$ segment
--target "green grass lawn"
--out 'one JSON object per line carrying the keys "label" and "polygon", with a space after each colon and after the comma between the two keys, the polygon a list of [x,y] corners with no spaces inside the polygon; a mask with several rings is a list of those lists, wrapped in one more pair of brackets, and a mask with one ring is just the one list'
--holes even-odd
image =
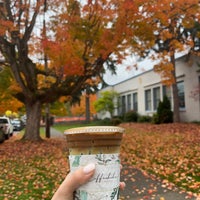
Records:
{"label": "green grass lawn", "polygon": [[[95,126],[102,125],[101,122],[95,121],[94,121],[90,123],[79,123],[63,124],[65,123],[61,124],[55,124],[51,127],[61,132],[61,133],[65,133],[63,132],[67,129],[79,127],[90,126]],[[40,128],[40,136],[43,138],[45,138],[45,127],[43,126],[41,127]],[[24,129],[17,134],[19,135],[17,136],[22,137],[24,133]]]}
{"label": "green grass lawn", "polygon": [[52,126],[54,128],[59,131],[63,133],[66,129],[74,128],[78,127],[91,126],[95,126],[102,125],[101,122],[93,121],[95,122],[87,123],[79,123],[65,124],[56,124]]}
{"label": "green grass lawn", "polygon": [[[40,127],[40,135],[43,139],[45,136],[45,127]],[[21,131],[17,133],[18,137],[22,137],[24,135],[25,129],[21,130]]]}

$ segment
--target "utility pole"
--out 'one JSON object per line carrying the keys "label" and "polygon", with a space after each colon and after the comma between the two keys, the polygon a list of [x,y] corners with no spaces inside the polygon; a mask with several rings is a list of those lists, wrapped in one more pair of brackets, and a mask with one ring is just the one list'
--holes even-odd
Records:
{"label": "utility pole", "polygon": [[[46,103],[45,112],[45,132],[46,138],[50,138],[50,114],[49,103]],[[48,1],[44,0],[44,9],[43,24],[43,36],[45,40],[46,38],[46,14],[45,16],[47,9],[47,2]],[[44,50],[44,63],[46,73],[48,69],[48,61],[47,56]]]}

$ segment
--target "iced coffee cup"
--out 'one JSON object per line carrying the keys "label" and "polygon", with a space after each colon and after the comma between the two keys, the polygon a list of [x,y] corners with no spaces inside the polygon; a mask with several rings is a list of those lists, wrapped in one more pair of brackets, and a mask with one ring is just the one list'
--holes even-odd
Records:
{"label": "iced coffee cup", "polygon": [[120,157],[119,159],[120,146],[124,130],[123,128],[114,126],[92,126],[88,127],[82,127],[69,129],[64,132],[67,140],[67,144],[69,151],[69,158],[70,170],[73,171],[82,166],[84,166],[90,163],[95,163],[96,167],[95,174],[88,183],[84,185],[77,189],[74,199],[77,200],[117,200],[119,195],[120,169]]}

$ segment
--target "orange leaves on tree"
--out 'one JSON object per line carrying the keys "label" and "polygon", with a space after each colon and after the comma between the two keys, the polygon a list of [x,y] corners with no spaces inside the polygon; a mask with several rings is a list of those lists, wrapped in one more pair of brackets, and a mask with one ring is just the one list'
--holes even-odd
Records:
{"label": "orange leaves on tree", "polygon": [[[80,103],[80,104],[73,105],[71,108],[71,112],[73,115],[74,116],[83,116],[85,113],[85,101],[86,95],[85,93],[81,96]],[[92,115],[96,114],[96,112],[94,106],[95,105],[93,105],[96,100],[97,96],[96,98],[96,95],[91,94],[89,95],[90,101],[90,112]]]}
{"label": "orange leaves on tree", "polygon": [[5,35],[7,30],[14,30],[13,23],[11,21],[5,20],[0,19],[0,36],[1,36]]}
{"label": "orange leaves on tree", "polygon": [[64,103],[70,101],[71,101],[71,97],[69,96],[63,96],[59,98],[59,102]]}
{"label": "orange leaves on tree", "polygon": [[14,97],[13,95],[17,94],[16,93],[21,91],[21,89],[14,79],[13,79],[10,71],[8,67],[7,69],[6,66],[0,74],[0,86],[1,84],[0,91],[0,105],[1,103],[0,109],[0,113],[3,114],[4,114],[6,110],[10,110],[10,108],[13,112],[17,112],[20,107],[21,109],[24,105],[19,101],[15,98]]}
{"label": "orange leaves on tree", "polygon": [[104,31],[101,38],[100,39],[100,50],[99,52],[103,59],[107,59],[110,54],[114,49],[111,47],[113,47],[113,43],[116,41],[111,39],[113,39],[113,34],[108,30],[104,30]]}
{"label": "orange leaves on tree", "polygon": [[87,79],[85,82],[85,84],[90,86],[94,86],[98,85],[101,81],[100,77],[96,76],[98,77]]}
{"label": "orange leaves on tree", "polygon": [[1,106],[0,107],[0,114],[2,115],[8,110],[12,110],[12,112],[18,112],[18,110],[24,106],[24,104],[12,96],[12,94],[21,89],[17,86],[17,84],[13,85],[12,84],[9,88],[4,91],[1,92],[0,101]]}
{"label": "orange leaves on tree", "polygon": [[82,75],[83,73],[83,67],[84,63],[82,59],[79,57],[78,57],[76,53],[78,53],[77,50],[76,42],[73,43],[69,40],[68,40],[64,42],[59,42],[47,41],[47,40],[43,42],[43,43],[45,50],[48,56],[51,61],[51,64],[59,74],[61,71],[65,76]]}
{"label": "orange leaves on tree", "polygon": [[[54,40],[57,42],[49,43],[49,47],[45,48],[50,59],[51,59],[55,66],[63,67],[63,73],[67,75],[80,75],[84,73],[88,76],[88,72],[92,75],[102,72],[103,64],[113,53],[118,58],[117,61],[121,63],[122,57],[126,57],[122,53],[125,48],[124,41],[124,33],[126,24],[121,14],[125,15],[123,9],[119,8],[120,3],[117,0],[107,1],[100,0],[102,1],[88,1],[83,4],[80,4],[75,1],[70,1],[66,8],[63,7],[64,12],[56,18],[52,27],[56,32]],[[90,73],[91,66],[95,66],[97,70],[93,69],[93,73]],[[101,60],[100,65],[96,66],[97,61]]]}
{"label": "orange leaves on tree", "polygon": [[164,60],[162,61],[158,64],[154,66],[154,71],[160,74],[161,76],[162,83],[165,85],[172,85],[170,84],[174,83],[175,79],[174,81],[174,77],[172,73],[174,69],[174,67],[172,63],[167,60]]}
{"label": "orange leaves on tree", "polygon": [[185,50],[185,48],[183,44],[177,40],[172,40],[170,43],[171,50],[172,49],[176,49],[177,52],[180,52]]}
{"label": "orange leaves on tree", "polygon": [[167,30],[163,30],[160,36],[160,40],[161,39],[164,41],[168,39],[171,39],[173,37],[172,33],[171,33]]}
{"label": "orange leaves on tree", "polygon": [[25,105],[13,97],[9,97],[8,99],[0,100],[0,105],[1,103],[0,110],[0,114],[3,115],[4,115],[7,110],[12,109],[13,112],[19,112],[17,111]]}
{"label": "orange leaves on tree", "polygon": [[[186,45],[192,49],[194,46],[194,42],[192,38],[192,33],[188,33],[184,36],[184,31],[188,31],[190,29],[195,28],[195,23],[199,24],[198,23],[199,16],[198,12],[199,8],[198,0],[189,1],[185,0],[175,1],[172,2],[168,0],[158,0],[146,2],[141,8],[141,20],[134,22],[135,27],[134,32],[136,36],[135,46],[136,52],[139,51],[139,55],[143,56],[146,50],[155,50],[153,54],[158,54],[155,58],[161,62],[155,66],[155,71],[161,73],[162,78],[165,84],[169,85],[171,80],[171,84],[173,84],[175,79],[175,73],[171,73],[175,68],[174,60],[176,52],[180,52],[186,49]],[[166,56],[170,60],[166,62]],[[197,30],[198,28],[194,29]],[[171,62],[171,64],[168,63]]]}

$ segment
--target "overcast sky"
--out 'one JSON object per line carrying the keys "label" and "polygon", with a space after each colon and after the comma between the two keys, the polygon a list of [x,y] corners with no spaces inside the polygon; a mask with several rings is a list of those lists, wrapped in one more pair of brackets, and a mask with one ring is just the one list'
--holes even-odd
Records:
{"label": "overcast sky", "polygon": [[[104,77],[105,82],[110,85],[113,85],[118,83],[135,76],[144,72],[148,70],[153,68],[153,62],[147,59],[141,61],[137,61],[136,63],[136,59],[133,57],[129,57],[120,65],[118,65],[116,73],[117,73],[116,75],[112,75],[109,71],[107,71]],[[137,63],[137,69],[135,66]]]}
{"label": "overcast sky", "polygon": [[[110,85],[113,85],[128,79],[151,69],[152,69],[155,64],[159,62],[157,61],[152,61],[152,60],[147,58],[143,60],[137,62],[133,55],[131,58],[130,56],[120,65],[118,65],[117,70],[117,74],[116,75],[112,75],[109,71],[107,71],[104,77],[105,82]],[[185,50],[185,51],[177,53],[175,54],[176,59],[188,53],[188,49]],[[136,68],[135,65],[137,65],[137,70]]]}

